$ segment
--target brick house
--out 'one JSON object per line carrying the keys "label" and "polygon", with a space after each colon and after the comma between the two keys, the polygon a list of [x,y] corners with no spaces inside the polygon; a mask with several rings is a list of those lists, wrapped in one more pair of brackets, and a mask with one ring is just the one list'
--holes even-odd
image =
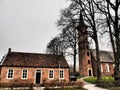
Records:
{"label": "brick house", "polygon": [[69,67],[67,62],[63,56],[61,55],[46,54],[32,53],[16,52],[11,51],[11,49],[10,48],[7,55],[3,57],[0,68],[0,83],[15,83],[13,82],[22,83],[27,83],[38,84],[43,83],[44,80],[49,80],[47,81],[54,80],[64,80],[69,81]]}

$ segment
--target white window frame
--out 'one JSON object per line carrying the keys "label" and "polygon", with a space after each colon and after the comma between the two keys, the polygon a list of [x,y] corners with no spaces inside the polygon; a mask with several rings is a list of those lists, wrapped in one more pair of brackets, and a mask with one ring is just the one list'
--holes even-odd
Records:
{"label": "white window frame", "polygon": [[[23,76],[20,78],[24,79],[28,79],[28,70],[26,69],[22,69],[22,74],[21,76]],[[23,73],[23,71],[26,70],[27,70],[27,73],[26,78],[23,78],[24,71]]]}
{"label": "white window frame", "polygon": [[101,63],[101,72],[103,72],[103,65]]}
{"label": "white window frame", "polygon": [[[9,68],[7,71],[7,79],[13,79],[14,77],[14,69],[13,68]],[[8,71],[10,70],[13,70],[12,74],[13,73],[11,78],[9,78],[9,73],[12,73]]]}
{"label": "white window frame", "polygon": [[120,70],[120,63],[119,65],[119,72]]}
{"label": "white window frame", "polygon": [[109,65],[110,64],[105,64],[105,70],[106,72],[110,72]]}
{"label": "white window frame", "polygon": [[42,73],[43,73],[41,68],[37,68],[36,70],[35,68],[35,74],[33,74],[34,78],[34,85],[36,82],[36,74],[37,72],[41,73],[41,78],[40,76],[41,80],[40,82],[42,83],[43,82],[42,77]]}
{"label": "white window frame", "polygon": [[[64,79],[64,72],[64,70],[61,70],[60,69],[59,73],[59,77],[60,79]],[[63,76],[62,78],[61,75],[61,71],[63,72],[62,75],[63,73],[62,77]]]}
{"label": "white window frame", "polygon": [[[52,70],[52,69],[48,71],[48,79],[54,79],[54,75],[54,70]],[[53,78],[50,78],[50,71],[53,71],[53,77]]]}
{"label": "white window frame", "polygon": [[115,68],[115,64],[113,64],[113,70]]}

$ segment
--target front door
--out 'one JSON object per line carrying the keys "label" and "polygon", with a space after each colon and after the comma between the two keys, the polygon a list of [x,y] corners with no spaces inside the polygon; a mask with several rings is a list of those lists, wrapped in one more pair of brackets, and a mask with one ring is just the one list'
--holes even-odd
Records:
{"label": "front door", "polygon": [[92,76],[92,73],[90,69],[89,70],[89,76]]}
{"label": "front door", "polygon": [[38,70],[36,72],[36,84],[40,84],[41,78],[41,72],[42,71]]}

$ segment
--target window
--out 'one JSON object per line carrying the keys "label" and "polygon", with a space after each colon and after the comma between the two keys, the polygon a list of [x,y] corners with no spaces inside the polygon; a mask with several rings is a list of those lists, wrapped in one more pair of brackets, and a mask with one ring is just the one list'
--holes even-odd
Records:
{"label": "window", "polygon": [[119,72],[120,70],[120,63],[119,65]]}
{"label": "window", "polygon": [[88,60],[88,64],[90,64],[90,60]]}
{"label": "window", "polygon": [[54,74],[53,70],[50,70],[49,73],[49,78],[54,78]]}
{"label": "window", "polygon": [[27,79],[27,69],[23,69],[22,72],[22,79]]}
{"label": "window", "polygon": [[89,49],[89,46],[87,44],[87,49]]}
{"label": "window", "polygon": [[106,72],[109,72],[109,65],[107,63],[106,66],[105,64]]}
{"label": "window", "polygon": [[115,68],[115,64],[113,64],[113,70]]}
{"label": "window", "polygon": [[87,52],[87,56],[89,56],[89,52]]}
{"label": "window", "polygon": [[60,78],[64,78],[64,71],[62,70],[60,70]]}
{"label": "window", "polygon": [[12,79],[13,77],[13,69],[9,69],[8,72],[8,79]]}
{"label": "window", "polygon": [[103,72],[103,68],[101,63],[101,72]]}

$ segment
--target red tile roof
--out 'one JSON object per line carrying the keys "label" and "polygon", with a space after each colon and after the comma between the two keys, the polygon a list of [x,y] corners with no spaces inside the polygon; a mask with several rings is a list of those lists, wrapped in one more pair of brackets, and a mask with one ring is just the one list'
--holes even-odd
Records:
{"label": "red tile roof", "polygon": [[39,67],[43,68],[42,67],[46,68],[50,68],[59,67],[59,60],[60,62],[60,67],[63,68],[67,68],[69,67],[67,62],[63,56],[61,55],[46,54],[32,53],[17,52],[9,52],[4,60],[2,64],[2,66],[9,66],[24,67]]}

